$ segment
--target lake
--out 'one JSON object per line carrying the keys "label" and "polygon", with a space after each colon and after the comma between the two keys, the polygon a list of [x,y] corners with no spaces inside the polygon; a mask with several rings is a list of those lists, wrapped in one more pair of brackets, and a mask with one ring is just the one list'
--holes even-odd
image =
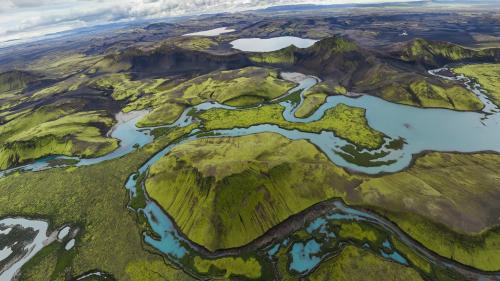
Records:
{"label": "lake", "polygon": [[270,52],[279,50],[293,45],[299,48],[307,48],[311,46],[319,40],[305,39],[297,37],[285,36],[283,37],[277,37],[265,39],[257,38],[247,38],[239,39],[235,40],[230,43],[233,47],[235,49],[246,52]]}
{"label": "lake", "polygon": [[182,36],[200,36],[213,37],[226,33],[230,33],[236,31],[233,29],[229,29],[226,27],[221,27],[223,28],[218,28],[202,31],[191,33],[185,34]]}

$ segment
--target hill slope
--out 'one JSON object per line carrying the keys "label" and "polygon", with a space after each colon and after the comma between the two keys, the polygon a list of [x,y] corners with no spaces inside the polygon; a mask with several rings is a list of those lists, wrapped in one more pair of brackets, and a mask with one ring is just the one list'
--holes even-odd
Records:
{"label": "hill slope", "polygon": [[28,84],[33,81],[35,81],[38,77],[31,73],[17,70],[9,71],[8,72],[0,73],[0,93],[15,90],[19,90],[24,88]]}
{"label": "hill slope", "polygon": [[377,96],[389,101],[410,105],[424,107],[436,107],[460,110],[480,110],[483,106],[477,97],[468,91],[460,84],[429,76],[422,67],[418,67],[420,60],[412,61],[391,57],[387,54],[383,54],[359,47],[355,42],[341,37],[331,37],[319,41],[311,47],[304,49],[289,47],[278,51],[267,53],[252,53],[248,56],[255,64],[269,64],[289,68],[297,71],[316,75],[322,78],[327,86],[331,89],[330,94],[335,92],[334,89],[340,86],[355,92],[361,92]]}
{"label": "hill slope", "polygon": [[472,49],[451,43],[438,41],[428,41],[424,39],[415,39],[403,46],[397,53],[403,61],[414,62],[430,67],[439,67],[445,64],[453,62],[468,62],[472,61],[477,62],[496,62],[500,61],[500,48],[482,49]]}
{"label": "hill slope", "polygon": [[[146,184],[146,190],[175,220],[181,229],[189,238],[211,250],[241,246],[253,240],[275,225],[292,215],[314,204],[331,197],[340,195],[332,188],[325,186],[353,186],[357,183],[342,169],[331,165],[328,159],[307,141],[291,141],[272,132],[235,138],[220,138],[199,140],[180,145],[152,166]],[[205,235],[217,232],[217,236]]]}

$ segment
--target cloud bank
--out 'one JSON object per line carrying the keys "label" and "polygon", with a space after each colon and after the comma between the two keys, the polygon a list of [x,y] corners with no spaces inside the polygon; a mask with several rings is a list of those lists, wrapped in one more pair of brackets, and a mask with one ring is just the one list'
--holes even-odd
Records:
{"label": "cloud bank", "polygon": [[330,4],[363,3],[400,2],[405,0],[311,0],[307,1],[301,0],[202,0],[3,0],[0,6],[0,42],[10,40],[21,39],[83,27],[106,23],[143,19],[163,18],[173,16],[232,11],[237,11],[281,5],[298,4]]}

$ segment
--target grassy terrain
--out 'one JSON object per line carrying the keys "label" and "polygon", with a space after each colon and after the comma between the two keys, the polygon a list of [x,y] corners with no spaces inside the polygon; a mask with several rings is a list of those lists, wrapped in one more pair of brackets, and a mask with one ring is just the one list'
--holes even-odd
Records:
{"label": "grassy terrain", "polygon": [[347,246],[338,257],[335,257],[324,263],[308,277],[308,280],[315,281],[366,280],[423,280],[417,271],[399,264],[385,260],[368,251],[352,246]]}
{"label": "grassy terrain", "polygon": [[138,126],[146,126],[158,124],[158,122],[167,124],[172,123],[178,118],[185,108],[184,105],[161,100],[153,101],[153,97],[160,94],[163,89],[162,84],[169,82],[165,79],[153,79],[133,80],[129,74],[120,73],[116,74],[110,74],[102,76],[94,81],[93,85],[100,89],[112,90],[112,97],[116,100],[123,100],[128,103],[123,109],[124,112],[129,112],[135,110],[140,110],[150,107],[154,108],[150,113],[137,123]]}
{"label": "grassy terrain", "polygon": [[250,60],[256,63],[276,65],[288,65],[300,63],[301,60],[308,56],[320,55],[322,61],[327,61],[351,52],[357,51],[359,48],[354,42],[345,38],[336,36],[325,38],[317,42],[312,46],[308,48],[302,49],[292,46],[279,50],[271,52],[258,53],[248,54]]}
{"label": "grassy terrain", "polygon": [[192,281],[196,280],[182,271],[166,264],[162,259],[157,258],[148,260],[146,259],[141,260],[139,259],[135,261],[129,263],[126,268],[126,273],[130,276],[130,280],[137,281],[162,281],[166,280],[179,281]]}
{"label": "grassy terrain", "polygon": [[[227,104],[239,106],[258,103],[282,95],[293,85],[288,82],[278,79],[275,71],[259,68],[247,68],[241,70],[220,72],[178,84],[168,84],[166,79],[154,79],[132,80],[130,75],[121,73],[105,75],[92,79],[84,75],[75,76],[34,92],[27,100],[12,98],[5,101],[0,110],[5,110],[0,117],[6,124],[0,126],[0,169],[4,169],[15,164],[53,154],[60,154],[74,156],[92,157],[105,154],[115,149],[118,145],[117,140],[103,137],[114,121],[102,111],[87,111],[85,105],[75,100],[66,100],[61,96],[57,102],[39,108],[16,112],[10,112],[6,110],[23,102],[36,102],[69,92],[78,90],[81,86],[89,84],[98,89],[111,90],[112,99],[128,103],[123,109],[125,112],[152,106],[153,111],[138,123],[143,126],[175,122],[187,105],[193,105],[208,100],[215,100]],[[20,77],[15,81],[4,74],[6,89],[10,91],[25,86],[27,81]],[[64,61],[50,67],[58,69],[68,63]]]}
{"label": "grassy terrain", "polygon": [[256,279],[261,277],[261,266],[254,258],[244,259],[240,257],[234,258],[232,257],[222,258],[214,260],[209,260],[201,258],[197,256],[194,259],[194,265],[197,270],[202,273],[208,273],[215,270],[224,272],[224,277],[229,278],[232,276],[245,276],[251,279]]}
{"label": "grassy terrain", "polygon": [[[85,88],[90,79],[87,75],[81,74],[70,76],[66,79],[35,81],[42,78],[29,73],[17,71],[11,73],[6,79],[10,81],[9,89],[20,92],[16,94],[2,94],[0,98],[0,170],[16,164],[52,154],[61,154],[73,156],[93,157],[105,154],[115,149],[118,145],[117,140],[104,137],[106,132],[110,129],[114,122],[110,113],[115,110],[108,97],[104,94]],[[83,65],[76,64],[75,59],[69,57],[49,64],[45,70],[38,70],[42,73],[54,72],[46,75],[59,78],[58,71],[67,70],[69,64],[74,63],[74,69],[81,68],[96,61],[93,59],[84,59],[80,56]],[[38,67],[35,63],[29,67],[34,69]],[[31,84],[37,84],[36,88]]]}
{"label": "grassy terrain", "polygon": [[286,93],[293,85],[292,83],[279,79],[276,71],[262,68],[249,67],[242,69],[216,72],[178,83],[170,83],[160,86],[165,80],[157,79],[148,83],[142,81],[131,81],[129,76],[121,74],[100,80],[98,84],[104,87],[114,89],[113,96],[119,99],[126,99],[130,100],[124,111],[153,107],[152,113],[139,122],[139,126],[148,126],[166,124],[174,122],[185,107],[191,105],[196,105],[206,101],[213,101],[234,106],[245,106],[257,104],[280,96]]}
{"label": "grassy terrain", "polygon": [[119,146],[117,140],[103,137],[102,127],[106,130],[112,126],[113,120],[101,111],[75,112],[78,110],[68,107],[63,101],[50,106],[43,107],[15,119],[0,127],[0,169],[4,169],[13,165],[52,154],[73,155],[88,157],[103,155],[110,152]]}
{"label": "grassy terrain", "polygon": [[30,82],[36,79],[36,76],[28,72],[19,71],[15,70],[16,71],[12,71],[0,73],[0,93],[2,93],[10,91],[23,89]]}
{"label": "grassy terrain", "polygon": [[379,206],[384,206],[388,209],[406,211],[426,216],[432,220],[448,226],[460,233],[479,233],[486,229],[498,224],[498,213],[500,209],[498,205],[500,187],[497,183],[499,176],[497,172],[500,166],[498,154],[478,154],[468,155],[441,153],[432,153],[417,159],[412,167],[404,171],[393,174],[367,180],[358,189],[359,195],[368,203]]}
{"label": "grassy terrain", "polygon": [[244,101],[240,101],[240,97],[254,97],[261,101],[273,99],[286,93],[293,85],[292,83],[279,79],[276,71],[267,69],[250,67],[244,69],[232,71],[225,71],[204,77],[196,78],[187,85],[181,85],[180,89],[184,90],[184,97],[187,99],[193,99],[200,98],[206,100],[214,100],[218,102],[235,106],[243,106],[255,104],[256,102],[248,103]]}
{"label": "grassy terrain", "polygon": [[429,41],[422,39],[415,39],[408,44],[401,54],[401,59],[408,61],[416,61],[432,66],[439,66],[449,62],[452,62],[470,60],[493,59],[496,54],[500,53],[500,49],[471,49],[447,42]]}
{"label": "grassy terrain", "polygon": [[295,123],[286,121],[282,114],[284,108],[280,105],[275,104],[256,108],[240,110],[213,109],[203,112],[199,115],[206,129],[211,130],[238,127],[249,127],[253,125],[268,123],[277,125],[286,129],[296,129],[307,132],[333,131],[339,137],[346,139],[360,147],[365,147],[373,149],[380,147],[383,143],[383,135],[369,127],[364,115],[365,113],[363,109],[340,104],[326,111],[322,119],[308,123]]}
{"label": "grassy terrain", "polygon": [[155,108],[148,114],[140,120],[135,124],[139,127],[143,127],[154,126],[164,124],[170,124],[175,122],[180,116],[185,109],[184,105],[173,103],[165,103]]}
{"label": "grassy terrain", "polygon": [[[406,171],[374,178],[364,176],[357,179],[364,182],[353,190],[357,177],[349,176],[330,163],[323,163],[324,157],[307,144],[303,142],[300,149],[292,149],[301,142],[284,140],[272,134],[264,134],[263,140],[259,140],[258,135],[238,138],[206,139],[184,144],[176,148],[153,167],[146,185],[149,192],[174,218],[184,232],[193,240],[212,249],[241,245],[251,240],[287,216],[309,205],[316,200],[321,201],[333,196],[340,196],[351,204],[374,208],[389,217],[420,242],[442,255],[484,270],[498,270],[499,238],[497,231],[487,231],[497,224],[498,204],[498,156],[490,154],[463,155],[459,154],[433,153],[416,160],[415,165]],[[302,182],[301,188],[306,194],[297,192],[294,182]],[[208,237],[204,233],[222,233],[218,238]],[[311,151],[296,157],[292,151]],[[238,202],[245,202],[245,206],[253,206],[242,210]],[[296,168],[295,162],[305,163]],[[343,179],[331,181],[333,177]]]}
{"label": "grassy terrain", "polygon": [[[328,185],[351,186],[356,184],[345,171],[330,164],[329,160],[312,145],[304,141],[291,141],[276,134],[266,133],[235,138],[221,138],[197,140],[179,146],[152,166],[146,184],[146,191],[171,215],[182,230],[190,239],[212,250],[243,245],[258,237],[270,228],[289,216],[325,199],[341,195]],[[217,233],[217,235],[205,235],[208,233]]]}
{"label": "grassy terrain", "polygon": [[249,59],[255,63],[272,64],[293,64],[296,60],[293,52],[297,49],[295,46],[289,46],[289,47],[276,51],[272,52],[260,53],[253,53],[248,55]]}
{"label": "grassy terrain", "polygon": [[500,167],[497,154],[479,154],[469,155],[438,153],[432,153],[418,159],[413,167],[405,171],[394,174],[367,180],[357,188],[357,194],[353,194],[349,202],[359,204],[367,205],[386,210],[387,215],[407,232],[425,246],[444,256],[448,257],[484,270],[499,270],[500,242],[500,236],[497,231],[486,231],[498,224],[498,214],[500,210],[497,203],[499,199],[498,172]]}
{"label": "grassy terrain", "polygon": [[415,98],[416,96],[419,104],[424,107],[439,107],[460,110],[480,110],[483,106],[478,97],[474,95],[461,86],[442,87],[434,84],[434,85],[426,81],[417,81],[410,84],[409,88]]}
{"label": "grassy terrain", "polygon": [[188,37],[184,37],[177,39],[174,43],[174,45],[178,47],[193,50],[205,50],[209,49],[218,45],[218,44],[214,39],[206,37],[190,36],[186,36]]}
{"label": "grassy terrain", "polygon": [[300,107],[296,110],[295,115],[298,118],[304,118],[309,116],[317,110],[320,106],[326,102],[326,98],[330,95],[337,95],[339,94],[344,95],[348,92],[344,87],[336,85],[330,85],[327,83],[323,82],[316,85],[303,94],[304,100]]}
{"label": "grassy terrain", "polygon": [[426,78],[422,76],[413,74],[402,73],[382,65],[375,67],[367,72],[363,80],[357,82],[357,86],[386,100],[402,104],[423,107],[436,107],[467,111],[474,111],[482,109],[483,105],[477,96],[462,86],[458,84],[442,80],[439,81]]}
{"label": "grassy terrain", "polygon": [[96,64],[97,63],[102,60],[102,56],[96,56],[79,53],[68,52],[66,53],[57,53],[46,56],[32,62],[28,64],[28,69],[34,71],[43,73],[48,75],[51,77],[65,77],[69,75],[74,74],[80,73]]}
{"label": "grassy terrain", "polygon": [[[142,95],[153,94],[159,91],[156,89],[167,80],[163,79],[137,80],[132,80],[129,74],[122,73],[113,74],[105,75],[101,76],[93,82],[94,86],[103,89],[108,89],[113,91],[112,95],[114,99],[119,100],[126,100],[133,101],[138,99]],[[129,111],[136,108],[126,107],[124,109],[125,113]]]}
{"label": "grassy terrain", "polygon": [[334,57],[340,54],[344,54],[356,51],[358,51],[360,48],[354,41],[340,36],[333,36],[319,41],[310,47],[311,51],[322,55],[323,59],[327,60],[332,57]]}
{"label": "grassy terrain", "polygon": [[[367,178],[358,189],[359,180],[333,165],[311,145],[303,141],[290,141],[273,134],[264,134],[264,137],[252,136],[238,138],[210,139],[187,143],[176,148],[153,167],[147,187],[159,190],[156,197],[175,219],[188,236],[210,248],[224,247],[248,242],[281,220],[305,207],[330,197],[342,197],[354,204],[373,207],[390,218],[421,243],[440,254],[486,270],[497,270],[499,237],[497,230],[478,235],[461,235],[447,229],[480,221],[496,224],[496,189],[498,156],[489,154],[467,155],[434,153],[423,157],[408,171],[373,179]],[[47,280],[47,276],[62,278],[64,273],[57,264],[62,264],[75,275],[95,268],[111,273],[120,280],[190,280],[185,274],[163,264],[162,260],[143,251],[136,222],[125,207],[127,200],[123,185],[128,175],[154,151],[189,128],[175,133],[171,132],[143,150],[123,158],[88,167],[50,170],[36,173],[17,174],[1,179],[0,216],[11,214],[50,218],[54,227],[67,223],[78,224],[84,229],[78,236],[74,256],[60,254],[61,244],[54,244],[25,268],[26,280]],[[375,236],[354,226],[345,224],[339,232],[339,237],[347,236],[372,241]],[[211,268],[228,269],[234,262],[220,261]],[[426,266],[418,257],[412,256],[410,261]],[[448,200],[455,202],[452,211],[444,203]],[[475,185],[480,177],[484,178],[483,185]],[[433,224],[442,215],[441,225]],[[207,236],[206,233],[217,233],[221,236]],[[242,202],[253,207],[241,208]],[[211,265],[202,262],[200,269]],[[482,223],[475,228],[487,229]],[[403,251],[404,256],[409,257],[408,251]],[[406,215],[414,212],[421,215]],[[466,219],[469,214],[474,220]]]}
{"label": "grassy terrain", "polygon": [[[28,107],[32,104],[39,103],[44,103],[45,101],[54,102],[50,100],[56,95],[62,94],[70,91],[74,91],[84,84],[89,78],[84,74],[75,76],[56,82],[39,81],[40,78],[32,74],[26,72],[12,71],[3,74],[4,78],[11,81],[4,84],[4,86],[10,91],[4,92],[0,91],[0,123],[5,123],[13,119],[22,112],[31,111],[33,110]],[[42,84],[45,86],[37,86],[31,90],[31,87],[35,84]],[[24,92],[29,92],[29,95],[25,95]],[[9,82],[10,86],[6,86]]]}
{"label": "grassy terrain", "polygon": [[[66,273],[75,276],[91,270],[97,269],[110,273],[118,280],[191,280],[181,271],[166,265],[160,256],[151,254],[143,249],[140,227],[135,219],[135,215],[126,208],[128,197],[124,184],[129,175],[157,149],[184,132],[181,130],[162,137],[155,143],[125,157],[92,166],[76,168],[56,169],[33,173],[16,174],[0,179],[0,216],[15,215],[49,219],[52,229],[58,228],[65,224],[81,227],[75,247],[70,251],[73,255],[61,255],[67,251],[61,250],[63,245],[58,243],[41,252],[34,261],[23,268],[22,280],[63,280]],[[63,268],[57,265],[66,264]]]}
{"label": "grassy terrain", "polygon": [[[499,201],[499,157],[492,154],[469,155],[434,153],[422,157],[407,171],[375,178],[350,174],[332,164],[312,145],[304,141],[290,141],[273,133],[245,137],[201,140],[181,145],[154,166],[146,182],[148,191],[175,219],[185,233],[195,241],[212,249],[238,246],[249,242],[289,216],[327,198],[340,197],[352,204],[372,208],[387,216],[425,246],[442,255],[483,270],[500,270],[500,235],[498,229],[489,230],[498,225]],[[124,111],[147,108],[154,110],[139,123],[143,126],[171,123],[189,106],[212,100],[235,106],[255,105],[281,96],[294,85],[278,78],[276,70],[250,67],[237,70],[215,72],[188,80],[174,80],[170,77],[135,80],[128,74],[109,74],[96,78],[81,74],[36,91],[30,97],[18,95],[33,79],[23,74],[0,76],[0,169],[25,161],[52,154],[61,154],[91,157],[108,153],[117,147],[117,141],[102,136],[114,123],[107,107],[95,109],[102,99],[85,102],[85,92],[76,94],[80,98],[66,104],[65,95],[90,83],[100,89],[112,90],[112,98],[125,106]],[[82,228],[75,248],[67,253],[58,242],[45,249],[24,268],[22,280],[59,280],[95,269],[109,272],[119,280],[192,280],[185,273],[166,264],[161,257],[143,250],[140,232],[142,224],[125,207],[128,200],[123,184],[128,176],[156,150],[193,126],[176,132],[168,131],[155,143],[126,157],[90,167],[57,169],[35,173],[15,174],[0,180],[0,216],[18,215],[50,219],[54,228],[69,222]],[[206,130],[242,127],[269,122],[284,128],[313,132],[331,131],[361,147],[376,148],[383,143],[383,135],[368,126],[362,109],[341,104],[327,111],[321,120],[305,124],[286,122],[282,116],[283,108],[277,104],[235,111],[215,109],[201,113],[200,117]],[[377,90],[387,100],[424,107],[442,107],[460,110],[478,110],[483,106],[475,96],[455,84],[393,75],[393,69],[379,72],[371,70],[365,86]],[[414,278],[412,271],[381,260],[360,249],[341,254],[335,265],[325,264],[317,272],[319,280],[336,276],[380,275],[391,276],[393,271],[406,278]],[[341,73],[354,77],[356,67],[365,63],[355,60],[359,48],[343,38],[323,42],[304,52],[318,54],[326,75]],[[98,62],[88,74],[122,70],[123,65],[114,61],[112,56],[105,59],[81,55],[71,55],[59,60],[39,62],[32,69],[51,72],[54,77],[82,71]],[[198,257],[194,263],[199,272],[216,272],[222,277],[241,275],[256,276],[260,264],[246,258],[226,258],[209,261]],[[493,73],[498,73],[498,64],[463,66],[455,70],[478,80],[488,91],[493,100],[498,104],[497,82]],[[424,45],[405,60],[425,60],[429,65],[444,60],[460,60],[470,57],[466,51],[453,48],[448,51]],[[300,59],[293,47],[278,52],[249,55],[254,62],[266,64],[294,64]],[[308,116],[322,104],[330,92],[318,88],[306,94],[306,100],[297,113],[298,118]],[[338,234],[361,240],[374,240],[374,234],[346,223]],[[176,42],[182,48],[200,50],[214,47],[210,39],[187,39]],[[374,265],[360,271],[349,259]],[[35,108],[14,109],[23,102],[41,104]],[[302,64],[314,70],[317,66],[308,59]],[[425,263],[417,257],[411,257],[412,263]],[[346,88],[333,89],[342,95]],[[58,100],[48,106],[46,100]]]}
{"label": "grassy terrain", "polygon": [[321,105],[325,103],[327,96],[326,94],[322,93],[309,93],[311,94],[304,95],[304,100],[300,107],[299,107],[295,113],[296,118],[305,118],[309,116],[315,112]]}
{"label": "grassy terrain", "polygon": [[496,271],[500,270],[500,229],[497,228],[477,235],[464,235],[451,231],[446,227],[440,224],[435,223],[419,215],[408,213],[399,213],[388,211],[385,214],[408,234],[428,248],[442,256],[485,271]]}
{"label": "grassy terrain", "polygon": [[487,92],[486,94],[491,100],[494,103],[498,106],[500,106],[500,64],[475,64],[471,65],[466,65],[455,68],[453,68],[453,71],[458,74],[462,74],[468,77],[475,79]]}
{"label": "grassy terrain", "polygon": [[[440,278],[441,267],[432,265],[418,254],[401,243],[390,234],[375,224],[354,220],[330,220],[321,218],[316,220],[304,230],[300,230],[287,237],[279,246],[272,258],[276,265],[276,269],[283,280],[397,280],[401,276],[415,280],[461,280],[451,278],[447,279]],[[293,256],[289,254],[298,243],[303,245],[313,240],[321,245],[318,252],[314,253],[314,257],[321,258],[322,262],[304,277],[290,268]],[[383,257],[381,253],[397,253],[408,262],[405,266]],[[395,243],[387,245],[392,239]]]}
{"label": "grassy terrain", "polygon": [[[483,59],[493,60],[496,50],[475,51],[456,46],[451,44],[449,51],[439,43],[416,40],[408,47],[404,47],[400,50],[399,63],[392,62],[370,50],[360,47],[354,41],[338,36],[334,36],[319,41],[307,49],[288,48],[274,52],[249,55],[251,60],[259,64],[270,65],[280,65],[285,64],[302,72],[307,71],[318,75],[329,84],[353,91],[377,96],[392,102],[422,107],[440,107],[458,110],[480,110],[483,106],[477,97],[460,85],[435,78],[429,78],[427,74],[420,70],[411,71],[406,67],[400,67],[403,62],[416,62],[441,66],[441,61],[460,61],[475,58],[477,54],[484,54]],[[297,116],[305,116],[320,105],[325,95],[312,95],[310,100],[306,101]],[[455,52],[464,52],[459,55]]]}

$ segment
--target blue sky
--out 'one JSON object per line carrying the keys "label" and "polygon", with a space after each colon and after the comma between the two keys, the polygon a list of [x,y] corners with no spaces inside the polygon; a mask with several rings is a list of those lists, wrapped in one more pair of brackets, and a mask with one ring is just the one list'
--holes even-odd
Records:
{"label": "blue sky", "polygon": [[315,4],[369,3],[413,1],[411,0],[313,0],[307,1],[299,0],[201,0],[80,0],[1,0],[0,9],[0,42],[4,41],[34,37],[46,34],[99,24],[137,19],[160,18],[172,16],[227,11],[235,11],[281,5],[310,3]]}

